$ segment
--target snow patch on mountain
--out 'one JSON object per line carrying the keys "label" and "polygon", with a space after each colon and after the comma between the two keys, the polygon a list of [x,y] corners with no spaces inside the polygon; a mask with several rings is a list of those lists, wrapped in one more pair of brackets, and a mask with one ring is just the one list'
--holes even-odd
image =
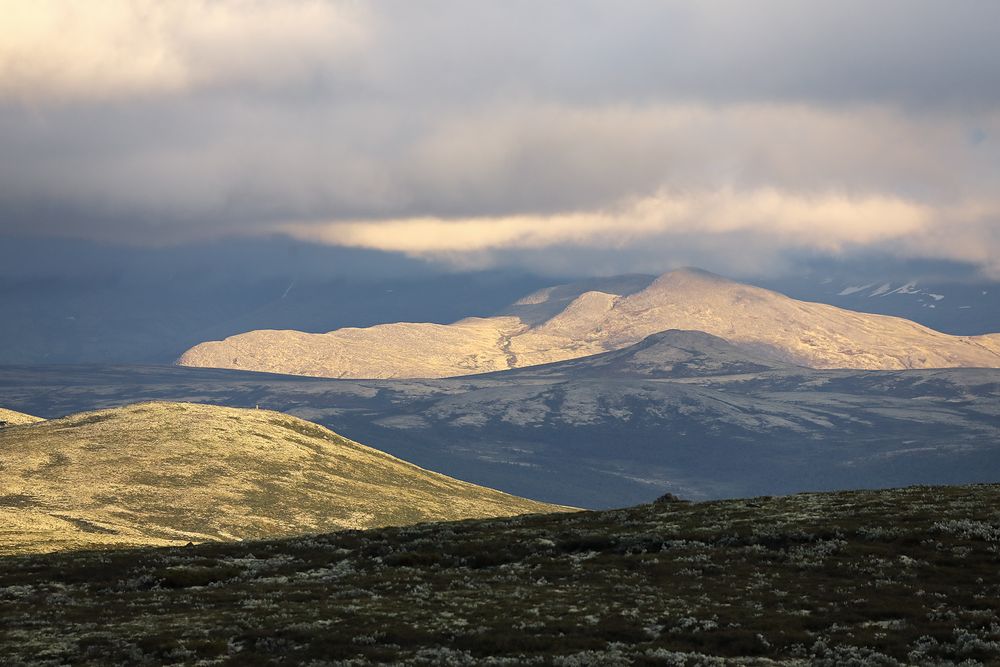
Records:
{"label": "snow patch on mountain", "polygon": [[866,283],[868,284],[857,286],[848,286],[838,293],[838,296],[846,296],[854,294],[868,289],[874,286],[877,283]]}

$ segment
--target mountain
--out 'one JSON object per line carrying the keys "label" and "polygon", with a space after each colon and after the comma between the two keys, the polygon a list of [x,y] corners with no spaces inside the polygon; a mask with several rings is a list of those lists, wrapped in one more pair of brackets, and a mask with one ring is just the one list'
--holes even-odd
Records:
{"label": "mountain", "polygon": [[74,415],[26,426],[0,430],[0,511],[0,554],[130,545],[172,545],[206,541],[258,538],[311,532],[559,510],[553,506],[526,500],[433,473],[342,437],[318,425],[277,412],[180,403],[154,402]]}
{"label": "mountain", "polygon": [[254,370],[312,376],[348,378],[446,377],[498,371],[577,358],[627,347],[654,333],[671,329],[698,330],[718,336],[757,355],[814,368],[850,368],[879,370],[958,367],[1000,367],[1000,335],[967,337],[947,335],[899,318],[854,312],[822,304],[797,301],[772,291],[738,283],[698,270],[685,269],[666,273],[643,287],[643,277],[608,282],[607,291],[582,291],[566,285],[532,294],[493,318],[466,318],[449,325],[422,323],[395,323],[366,328],[341,329],[322,334],[272,330],[254,331],[195,346],[180,356],[179,365]]}
{"label": "mountain", "polygon": [[309,536],[263,542],[201,544],[190,548],[67,553],[4,559],[0,572],[0,652],[6,665],[69,664],[132,665],[186,664],[523,665],[884,666],[997,664],[1000,587],[996,576],[1000,486],[982,485],[771,497],[706,503],[661,502],[613,511],[518,517]]}
{"label": "mountain", "polygon": [[824,303],[851,310],[895,316],[919,322],[936,330],[952,334],[973,335],[1000,331],[1000,283],[972,275],[948,276],[936,275],[933,270],[920,271],[920,267],[907,267],[903,270],[881,275],[876,271],[859,271],[855,273],[840,271],[804,271],[800,274],[766,280],[759,284],[797,299]]}
{"label": "mountain", "polygon": [[0,393],[11,406],[45,416],[142,400],[165,399],[266,407],[293,413],[427,468],[524,497],[577,507],[604,508],[648,501],[667,491],[695,499],[916,484],[956,484],[1000,480],[1000,369],[923,369],[900,371],[817,370],[773,360],[702,332],[669,331],[657,333],[630,347],[587,357],[482,375],[439,379],[341,380],[215,369],[146,367],[0,367]]}
{"label": "mountain", "polygon": [[7,409],[0,407],[0,427],[30,424],[43,420],[35,416]]}

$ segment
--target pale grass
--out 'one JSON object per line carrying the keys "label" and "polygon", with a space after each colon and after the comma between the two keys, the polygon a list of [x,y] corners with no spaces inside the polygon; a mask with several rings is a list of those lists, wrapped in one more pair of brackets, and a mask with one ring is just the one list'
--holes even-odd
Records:
{"label": "pale grass", "polygon": [[0,407],[0,422],[6,422],[8,426],[24,425],[43,421],[41,418],[31,415]]}
{"label": "pale grass", "polygon": [[0,429],[0,554],[131,545],[166,545],[217,540],[260,538],[344,529],[356,529],[434,521],[564,510],[436,474],[342,437],[321,426],[277,412],[160,401],[80,414],[30,425]]}

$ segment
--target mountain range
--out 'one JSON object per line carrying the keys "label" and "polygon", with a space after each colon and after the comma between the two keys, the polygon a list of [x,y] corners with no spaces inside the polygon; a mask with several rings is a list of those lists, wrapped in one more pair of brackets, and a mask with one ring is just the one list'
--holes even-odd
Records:
{"label": "mountain range", "polygon": [[627,348],[581,358],[482,375],[435,379],[340,380],[217,369],[166,367],[0,367],[0,391],[10,406],[45,416],[147,400],[178,400],[275,409],[326,425],[338,432],[426,468],[516,495],[563,505],[600,508],[645,502],[665,492],[700,499],[868,487],[991,481],[1000,477],[1000,370],[959,368],[886,371],[812,369],[776,360],[703,332],[669,331],[655,334]]}
{"label": "mountain range", "polygon": [[699,270],[683,269],[666,273],[651,282],[638,275],[544,289],[527,296],[495,316],[467,318],[451,324],[400,323],[336,330],[322,334],[283,330],[258,330],[196,345],[178,359],[179,365],[239,369],[312,376],[344,378],[437,378],[493,372],[578,358],[628,347],[657,332],[673,329],[702,331],[721,338],[752,354],[778,361],[821,369],[840,368],[879,370],[960,367],[1000,367],[1000,334],[955,337],[900,318],[855,312],[823,304],[799,301],[765,289],[742,284]]}
{"label": "mountain range", "polygon": [[340,436],[316,424],[281,413],[185,403],[148,402],[0,429],[0,555],[100,547],[183,545],[188,542],[238,540],[435,521],[559,511],[565,508],[534,502],[430,472]]}
{"label": "mountain range", "polygon": [[[579,280],[585,265],[547,276],[507,270],[443,272],[424,262],[386,253],[303,243],[281,238],[237,239],[190,245],[150,248],[70,240],[19,238],[0,234],[0,364],[101,363],[170,364],[194,345],[254,330],[289,329],[313,333],[396,322],[450,323],[467,316],[493,317],[524,295],[557,283],[570,283],[577,292],[600,291],[620,295],[645,288],[657,277],[650,275],[626,275],[625,286],[606,279]],[[775,275],[748,278],[752,283],[804,301],[825,303],[852,310],[899,316],[952,335],[975,335],[1000,331],[1000,284],[966,265],[903,261],[886,255],[855,261],[816,261],[776,268]]]}

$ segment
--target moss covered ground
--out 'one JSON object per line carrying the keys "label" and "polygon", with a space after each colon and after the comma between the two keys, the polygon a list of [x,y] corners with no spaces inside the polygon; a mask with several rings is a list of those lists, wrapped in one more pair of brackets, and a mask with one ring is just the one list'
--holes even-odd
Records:
{"label": "moss covered ground", "polygon": [[698,503],[664,501],[627,509],[430,524],[257,542],[204,544],[193,547],[70,553],[0,560],[0,656],[5,664],[427,664],[651,665],[766,664],[997,664],[1000,659],[1000,485],[979,485],[801,495]]}

